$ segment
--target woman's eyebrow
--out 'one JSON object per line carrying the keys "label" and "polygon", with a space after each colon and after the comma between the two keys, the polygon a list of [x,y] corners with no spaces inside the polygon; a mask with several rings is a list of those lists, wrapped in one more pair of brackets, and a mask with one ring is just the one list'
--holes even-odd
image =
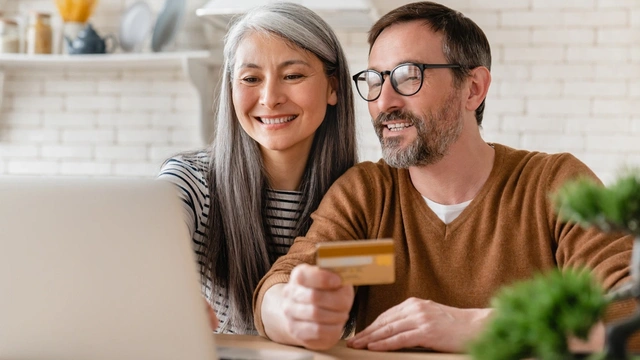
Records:
{"label": "woman's eyebrow", "polygon": [[[308,67],[312,66],[307,62],[303,60],[299,59],[290,59],[292,60],[287,60],[283,62],[278,65],[278,68],[282,68],[287,67],[293,65],[303,65]],[[244,68],[261,69],[262,67],[257,64],[248,62],[240,64],[239,68]]]}
{"label": "woman's eyebrow", "polygon": [[292,59],[294,60],[289,60],[285,61],[278,66],[280,68],[281,68],[293,65],[303,65],[309,67],[311,67],[311,65],[307,62],[303,60],[299,59]]}
{"label": "woman's eyebrow", "polygon": [[240,64],[239,68],[252,68],[258,69],[262,68],[258,65],[253,63],[244,63]]}

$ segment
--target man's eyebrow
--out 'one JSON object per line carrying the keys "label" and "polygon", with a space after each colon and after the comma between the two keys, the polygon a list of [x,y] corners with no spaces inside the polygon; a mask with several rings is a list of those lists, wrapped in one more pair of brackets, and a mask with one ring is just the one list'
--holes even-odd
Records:
{"label": "man's eyebrow", "polygon": [[368,67],[367,70],[385,71],[389,70],[389,71],[401,64],[412,63],[416,64],[420,64],[424,63],[424,61],[413,59],[403,59],[396,64],[390,68],[381,70],[378,69],[378,67],[372,66],[373,67]]}

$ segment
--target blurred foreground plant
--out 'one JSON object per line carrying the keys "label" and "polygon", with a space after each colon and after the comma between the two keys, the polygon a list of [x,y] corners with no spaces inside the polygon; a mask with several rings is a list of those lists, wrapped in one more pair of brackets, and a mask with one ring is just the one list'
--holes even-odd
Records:
{"label": "blurred foreground plant", "polygon": [[587,270],[570,269],[563,271],[556,269],[544,274],[540,274],[529,280],[516,283],[501,289],[491,302],[495,311],[494,316],[481,336],[470,345],[470,355],[477,360],[508,360],[532,357],[551,360],[572,359],[567,342],[568,336],[574,336],[582,339],[586,339],[592,326],[600,319],[607,304],[602,288]]}
{"label": "blurred foreground plant", "polygon": [[574,221],[585,227],[594,225],[606,232],[613,231],[624,231],[640,237],[640,171],[636,169],[628,171],[611,185],[606,188],[590,178],[581,178],[565,183],[552,197],[554,204],[558,210],[560,217],[566,221]]}
{"label": "blurred foreground plant", "polygon": [[[618,299],[634,298],[640,301],[640,169],[633,169],[626,172],[607,188],[593,179],[585,177],[567,182],[553,194],[551,198],[562,220],[575,222],[584,227],[595,226],[605,232],[620,231],[635,235],[631,267],[631,280],[605,296],[602,289],[587,270],[556,270],[536,276],[532,279],[503,288],[491,302],[496,312],[484,333],[470,345],[470,353],[474,359],[483,360],[521,359],[528,357],[551,360],[560,359],[570,359],[574,357],[569,351],[567,339],[571,335],[585,340],[591,328],[601,317],[608,303]],[[625,346],[628,336],[640,327],[640,310],[628,318],[608,326],[605,353],[593,354],[589,359],[629,359]]]}
{"label": "blurred foreground plant", "polygon": [[[564,184],[552,198],[562,217],[570,221],[575,221],[584,226],[594,225],[604,231],[623,231],[635,236],[630,267],[631,280],[607,294],[607,300],[614,301],[633,298],[640,303],[640,169],[632,169],[622,176],[613,184],[606,188],[592,181],[582,179]],[[640,330],[640,310],[636,310],[632,315],[607,326],[605,355],[605,359],[629,359],[626,348],[628,338],[635,332]]]}

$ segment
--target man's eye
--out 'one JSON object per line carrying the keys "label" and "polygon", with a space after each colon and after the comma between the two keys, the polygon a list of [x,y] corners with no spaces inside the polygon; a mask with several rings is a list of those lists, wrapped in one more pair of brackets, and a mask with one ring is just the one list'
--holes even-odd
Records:
{"label": "man's eye", "polygon": [[411,83],[415,83],[420,81],[420,77],[407,74],[403,74],[405,75],[393,77],[396,84],[401,84],[409,82]]}

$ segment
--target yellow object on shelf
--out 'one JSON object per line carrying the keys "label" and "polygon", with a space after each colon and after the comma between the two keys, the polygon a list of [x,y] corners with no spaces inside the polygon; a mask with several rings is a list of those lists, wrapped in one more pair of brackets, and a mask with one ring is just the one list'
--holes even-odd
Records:
{"label": "yellow object on shelf", "polygon": [[89,18],[93,12],[98,0],[55,0],[56,5],[60,14],[62,18],[65,22],[72,22],[85,23]]}

